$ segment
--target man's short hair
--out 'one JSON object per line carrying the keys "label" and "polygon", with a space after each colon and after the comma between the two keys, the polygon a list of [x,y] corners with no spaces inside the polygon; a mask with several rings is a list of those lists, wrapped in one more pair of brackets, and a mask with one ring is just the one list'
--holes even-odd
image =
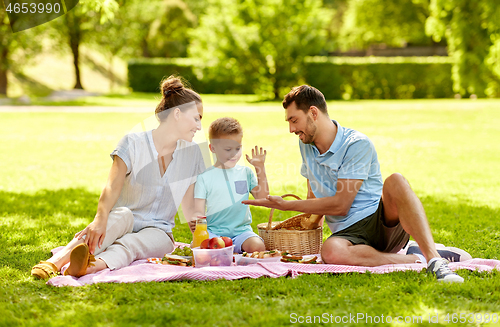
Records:
{"label": "man's short hair", "polygon": [[317,89],[311,86],[307,85],[302,85],[293,88],[284,98],[282,104],[286,110],[291,103],[295,102],[297,108],[307,113],[311,106],[316,106],[319,110],[325,114],[328,114],[327,107],[324,95]]}
{"label": "man's short hair", "polygon": [[222,136],[241,134],[243,134],[242,128],[239,122],[235,119],[231,117],[224,117],[216,120],[211,123],[209,127],[209,140],[220,138]]}

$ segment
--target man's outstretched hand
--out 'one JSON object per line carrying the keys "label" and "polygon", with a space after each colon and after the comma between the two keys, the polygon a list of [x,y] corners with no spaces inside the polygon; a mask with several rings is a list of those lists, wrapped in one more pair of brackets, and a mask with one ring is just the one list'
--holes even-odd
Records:
{"label": "man's outstretched hand", "polygon": [[265,199],[247,200],[242,201],[243,204],[250,205],[259,206],[278,209],[284,211],[289,210],[288,207],[289,201],[284,200],[282,197],[278,196],[274,196],[268,195]]}

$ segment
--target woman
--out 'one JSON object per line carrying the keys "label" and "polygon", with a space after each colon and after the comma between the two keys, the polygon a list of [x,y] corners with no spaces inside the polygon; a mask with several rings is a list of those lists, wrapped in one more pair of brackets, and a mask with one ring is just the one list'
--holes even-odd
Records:
{"label": "woman", "polygon": [[175,248],[172,230],[175,224],[174,219],[177,209],[181,203],[186,217],[191,217],[193,210],[193,191],[196,178],[205,168],[200,150],[192,140],[196,132],[201,129],[201,120],[203,113],[202,101],[198,94],[185,86],[179,78],[170,75],[161,85],[162,99],[155,112],[159,122],[158,128],[151,131],[126,134],[111,154],[113,161],[108,180],[99,200],[95,218],[85,229],[76,234],[74,239],[62,250],[46,261],[41,262],[32,268],[31,275],[45,279],[56,275],[66,263],[71,262],[64,274],[78,277],[108,268],[112,270],[127,266],[135,260],[151,257],[161,257]]}

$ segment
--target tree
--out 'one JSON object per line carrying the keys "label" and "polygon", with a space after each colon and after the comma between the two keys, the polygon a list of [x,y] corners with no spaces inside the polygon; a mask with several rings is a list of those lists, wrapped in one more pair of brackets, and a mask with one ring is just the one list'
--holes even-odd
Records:
{"label": "tree", "polygon": [[75,71],[75,89],[83,89],[80,72],[80,46],[83,44],[91,44],[95,42],[96,26],[104,23],[113,18],[115,12],[118,8],[118,3],[114,0],[88,0],[84,1],[80,1],[79,4],[69,11],[61,18],[57,19],[49,24],[59,33],[60,42],[68,44],[70,48],[73,58],[73,63]]}
{"label": "tree", "polygon": [[426,20],[429,15],[428,8],[428,0],[348,0],[348,8],[344,16],[344,23],[341,30],[341,40],[342,48],[347,49],[355,48],[360,49],[366,48],[370,45],[380,43],[392,46],[400,47],[408,43],[419,44],[430,44],[432,39],[425,34],[425,24]]}
{"label": "tree", "polygon": [[199,17],[206,12],[206,8],[208,8],[208,2],[211,0],[183,0],[187,5],[192,13],[197,17]]}
{"label": "tree", "polygon": [[305,56],[320,53],[324,46],[326,35],[326,27],[331,18],[331,11],[322,6],[322,0],[266,0],[210,0],[205,12],[200,18],[200,25],[192,32],[192,41],[188,51],[190,56],[207,64],[201,73],[210,80],[219,81],[232,80],[234,90],[245,91],[249,90],[270,98],[278,98],[299,82]]}
{"label": "tree", "polygon": [[329,52],[338,50],[342,47],[339,42],[342,26],[343,26],[345,13],[347,9],[348,0],[323,0],[323,5],[328,8],[332,11],[332,18],[327,28],[327,40],[324,51],[326,56]]}
{"label": "tree", "polygon": [[148,2],[148,6],[144,6],[144,2],[136,0],[118,0],[119,9],[114,12],[112,20],[108,20],[103,24],[99,24],[95,26],[95,33],[92,32],[93,42],[88,44],[104,55],[107,59],[109,64],[108,75],[110,83],[110,91],[114,86],[115,76],[112,69],[114,59],[117,57],[124,59],[143,56],[145,54],[149,56],[147,48],[147,38],[149,27],[156,17],[156,14],[161,7],[162,1],[152,1]]}
{"label": "tree", "polygon": [[186,57],[189,40],[189,30],[196,24],[197,18],[183,0],[161,0],[149,1],[147,7],[142,0],[118,0],[119,9],[114,12],[113,19],[94,27],[96,32],[92,34],[94,43],[88,43],[107,57],[109,64],[108,75],[110,82],[110,88],[112,90],[115,76],[112,72],[113,60],[117,57],[128,59],[135,57]]}
{"label": "tree", "polygon": [[[24,63],[28,62],[32,58],[42,49],[41,43],[36,41],[45,30],[45,26],[40,26],[27,30],[15,33],[13,33],[5,10],[0,10],[0,95],[6,96],[8,88],[8,71],[15,67],[19,71]],[[16,59],[14,64],[14,55]]]}
{"label": "tree", "polygon": [[179,0],[159,0],[149,1],[147,7],[142,0],[118,0],[119,8],[113,15],[113,19],[104,24],[95,27],[98,34],[93,38],[97,40],[96,45],[114,53],[122,53],[126,58],[130,55],[137,57],[182,57],[187,55],[187,47],[189,42],[188,31],[196,25],[197,17],[191,11],[185,1]]}
{"label": "tree", "polygon": [[427,31],[437,41],[446,36],[449,47],[448,51],[455,60],[452,72],[455,92],[462,94],[475,94],[479,96],[500,96],[500,8],[496,0],[478,0],[474,1],[462,0],[431,0],[430,7],[431,16],[427,20]]}
{"label": "tree", "polygon": [[8,19],[7,15],[5,11],[0,11],[0,95],[7,95],[7,90],[8,80],[7,73],[9,66],[9,55],[10,49],[12,52],[13,44],[13,40],[11,28]]}
{"label": "tree", "polygon": [[152,23],[149,29],[149,33],[147,38],[148,44],[148,49],[150,54],[155,57],[187,57],[187,49],[189,42],[189,31],[196,25],[197,17],[191,11],[185,2],[178,0],[165,0],[162,5],[159,15],[155,15],[155,19]]}

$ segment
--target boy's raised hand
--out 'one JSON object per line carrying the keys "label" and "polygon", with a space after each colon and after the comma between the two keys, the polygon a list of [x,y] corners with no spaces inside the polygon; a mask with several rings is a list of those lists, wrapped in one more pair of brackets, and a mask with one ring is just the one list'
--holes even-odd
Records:
{"label": "boy's raised hand", "polygon": [[251,159],[247,153],[246,157],[247,161],[252,165],[255,167],[259,167],[264,165],[265,160],[267,152],[267,151],[262,148],[263,147],[258,148],[258,146],[254,146],[256,148],[252,149],[252,155]]}

